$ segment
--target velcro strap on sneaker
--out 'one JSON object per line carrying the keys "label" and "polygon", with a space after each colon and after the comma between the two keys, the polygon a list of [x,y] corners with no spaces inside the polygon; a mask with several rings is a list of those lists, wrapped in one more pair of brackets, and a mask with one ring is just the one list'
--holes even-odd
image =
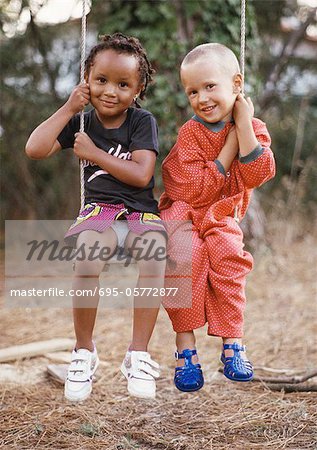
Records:
{"label": "velcro strap on sneaker", "polygon": [[158,374],[160,373],[156,370],[150,365],[142,361],[140,361],[139,367],[139,371],[141,371],[148,375],[152,376],[154,378],[158,378],[160,374]]}
{"label": "velcro strap on sneaker", "polygon": [[143,352],[133,351],[131,355],[132,364],[133,369],[132,370],[134,377],[138,373],[139,377],[142,371],[146,379],[149,379],[149,377],[158,378],[160,374],[159,373],[159,364],[152,360],[148,352]]}

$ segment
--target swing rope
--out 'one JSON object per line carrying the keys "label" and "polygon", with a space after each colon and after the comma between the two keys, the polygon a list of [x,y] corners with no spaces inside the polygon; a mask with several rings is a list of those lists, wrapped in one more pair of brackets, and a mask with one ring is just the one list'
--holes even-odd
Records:
{"label": "swing rope", "polygon": [[[85,58],[86,40],[86,31],[87,27],[86,12],[86,0],[82,0],[82,9],[81,32],[81,50],[80,73],[80,84],[84,83]],[[85,195],[84,188],[84,169],[83,162],[84,161],[80,160],[80,197],[81,201],[80,206],[80,212],[84,206],[84,199]],[[80,113],[80,126],[79,131],[84,133],[84,109]]]}
{"label": "swing rope", "polygon": [[[240,19],[240,68],[243,79],[242,90],[242,96],[244,93],[244,87],[245,65],[245,48],[246,26],[246,0],[241,0]],[[237,223],[239,223],[239,205],[236,205],[234,209],[234,218]]]}
{"label": "swing rope", "polygon": [[[246,27],[246,0],[241,0],[241,5],[240,20],[241,24],[240,35],[240,67],[241,73],[243,77],[243,81],[244,81],[245,69],[245,47]],[[244,93],[244,88],[243,86],[243,90],[242,93]],[[244,86],[244,82],[243,85]]]}

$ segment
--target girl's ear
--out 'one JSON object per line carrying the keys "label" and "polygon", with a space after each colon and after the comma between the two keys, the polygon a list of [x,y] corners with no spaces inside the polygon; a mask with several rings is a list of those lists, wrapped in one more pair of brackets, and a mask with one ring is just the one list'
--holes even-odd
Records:
{"label": "girl's ear", "polygon": [[136,95],[138,98],[140,94],[144,89],[145,87],[145,85],[143,82],[139,87],[138,91]]}
{"label": "girl's ear", "polygon": [[243,77],[241,73],[236,73],[233,78],[233,92],[234,94],[238,94],[242,92],[243,84]]}

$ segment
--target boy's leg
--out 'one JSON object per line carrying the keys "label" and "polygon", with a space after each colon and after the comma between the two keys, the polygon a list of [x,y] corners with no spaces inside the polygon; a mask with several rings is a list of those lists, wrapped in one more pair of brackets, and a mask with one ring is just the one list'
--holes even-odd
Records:
{"label": "boy's leg", "polygon": [[176,364],[174,380],[175,385],[180,391],[191,392],[196,391],[202,388],[204,384],[204,379],[202,370],[199,362],[195,345],[196,341],[195,338],[194,331],[186,331],[188,332],[177,333],[176,338],[176,343],[177,351],[175,355],[176,359]]}
{"label": "boy's leg", "polygon": [[[242,338],[239,338],[232,337],[228,338],[222,338],[223,344],[223,345],[228,344],[232,344],[236,343],[240,346],[243,346],[243,343]],[[233,357],[234,355],[234,351],[231,349],[225,349],[224,351],[225,357]],[[242,359],[247,360],[246,352],[244,351],[240,351],[240,356],[241,354]]]}
{"label": "boy's leg", "polygon": [[245,307],[245,286],[246,276],[252,268],[253,260],[252,256],[244,250],[243,235],[241,229],[232,217],[226,217],[223,221],[212,224],[205,239],[209,260],[209,298],[206,304],[206,311],[208,322],[208,334],[229,338],[234,337],[241,338],[243,334],[243,315]]}
{"label": "boy's leg", "polygon": [[247,359],[242,343],[245,302],[245,286],[246,276],[252,268],[253,261],[252,257],[248,252],[244,251],[243,236],[241,229],[232,218],[228,217],[219,224],[215,223],[210,234],[206,237],[210,266],[209,274],[210,284],[210,295],[211,301],[207,302],[208,334],[222,336],[224,348],[221,359],[225,366],[224,373],[229,379],[240,381],[248,381],[253,377],[252,366]]}
{"label": "boy's leg", "polygon": [[[200,238],[197,230],[192,230],[192,226],[188,229],[174,234],[176,235],[169,235],[168,248],[168,254],[171,259],[177,266],[175,278],[174,271],[168,268],[167,272],[170,276],[166,280],[166,285],[171,287],[180,286],[176,295],[165,299],[164,306],[172,323],[175,333],[181,333],[196,329],[204,326],[207,320],[205,303],[208,290],[208,272],[209,266],[208,261],[208,257],[204,241]],[[183,239],[191,244],[190,251],[186,252],[182,251],[182,243],[181,239]],[[181,283],[183,275],[188,280],[188,276],[192,276],[188,283],[187,281],[184,288]],[[187,227],[186,223],[183,228]]]}
{"label": "boy's leg", "polygon": [[[181,354],[185,349],[189,349],[191,350],[196,349],[196,340],[195,335],[193,330],[185,332],[177,333],[176,334],[176,344],[177,352]],[[176,366],[183,366],[185,362],[183,358],[176,360]],[[197,354],[192,356],[192,361],[194,364],[198,363],[198,358]]]}

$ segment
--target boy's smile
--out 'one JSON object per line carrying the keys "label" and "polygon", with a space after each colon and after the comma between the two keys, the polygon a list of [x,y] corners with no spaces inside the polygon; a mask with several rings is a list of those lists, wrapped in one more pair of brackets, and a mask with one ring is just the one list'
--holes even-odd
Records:
{"label": "boy's smile", "polygon": [[205,57],[184,65],[181,69],[181,80],[186,94],[189,100],[195,114],[205,121],[211,123],[222,121],[227,121],[231,120],[233,107],[238,93],[237,88],[241,87],[241,75],[237,74],[230,75],[225,67],[221,67],[219,62],[208,60]]}
{"label": "boy's smile", "polygon": [[132,55],[117,52],[111,49],[107,49],[98,53],[95,58],[89,72],[88,79],[90,90],[90,99],[91,103],[95,108],[98,117],[105,127],[116,128],[120,126],[124,121],[126,116],[126,112],[133,102],[134,97],[139,93],[141,88],[140,84],[139,63],[137,59]]}

